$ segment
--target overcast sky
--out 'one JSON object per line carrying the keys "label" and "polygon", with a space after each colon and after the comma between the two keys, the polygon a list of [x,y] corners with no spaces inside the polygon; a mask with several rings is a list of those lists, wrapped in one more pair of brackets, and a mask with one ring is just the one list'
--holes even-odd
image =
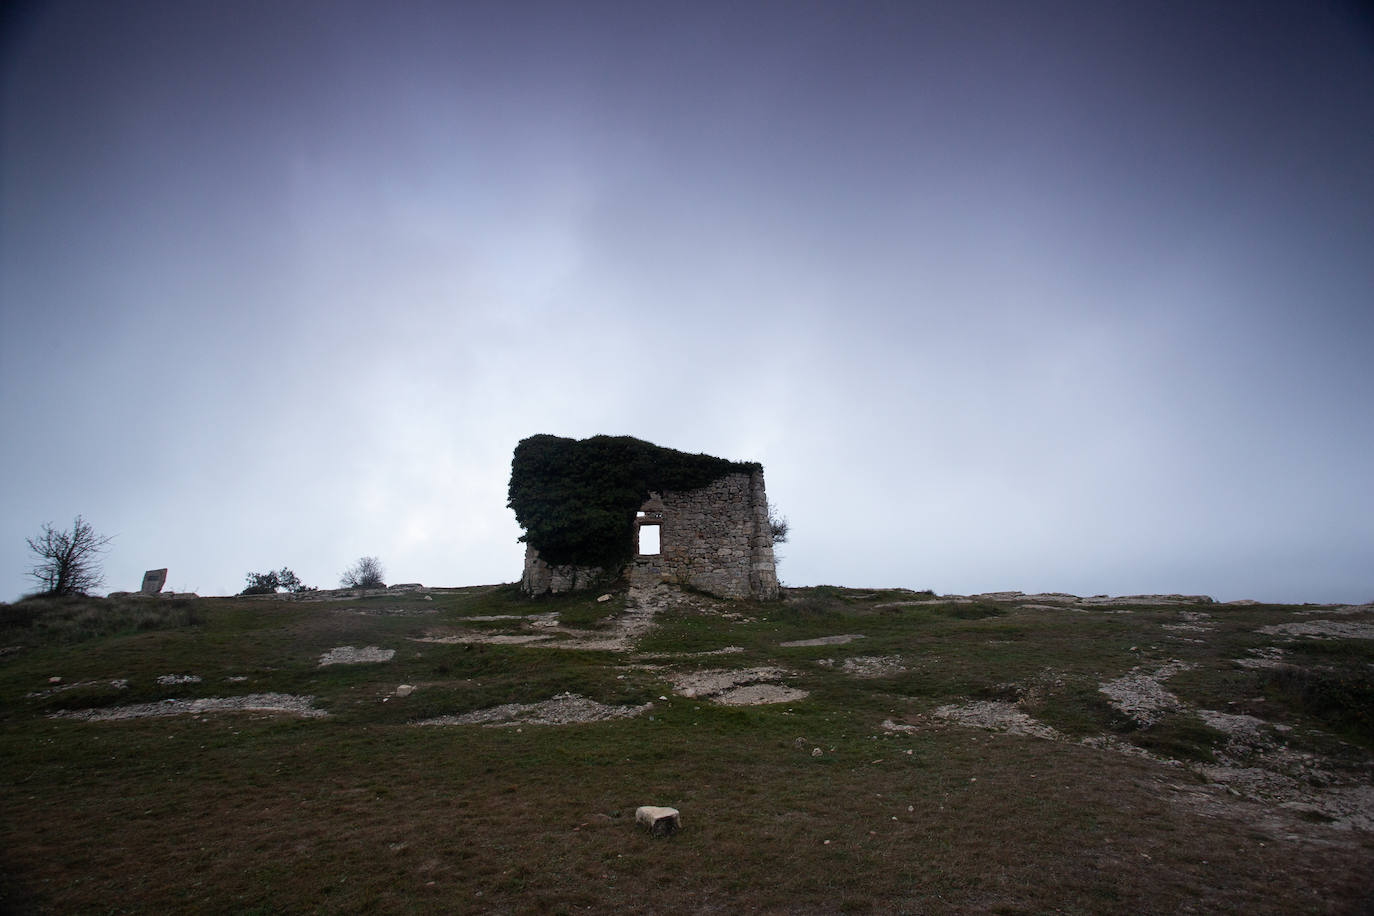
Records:
{"label": "overcast sky", "polygon": [[380,556],[391,582],[461,585],[517,580],[524,548],[505,496],[513,447],[526,435],[633,435],[668,447],[764,463],[770,498],[793,524],[778,573],[786,584],[1099,593],[1182,592],[1288,601],[1374,600],[1374,24],[1354,6],[1320,2],[587,3],[94,0],[9,8],[0,61],[0,600],[30,591],[24,538],[80,514],[114,541],[104,564],[108,589],[137,589],[144,569],[169,566],[168,588],[230,595],[249,572],[289,566],[307,583],[329,588],[359,555]]}

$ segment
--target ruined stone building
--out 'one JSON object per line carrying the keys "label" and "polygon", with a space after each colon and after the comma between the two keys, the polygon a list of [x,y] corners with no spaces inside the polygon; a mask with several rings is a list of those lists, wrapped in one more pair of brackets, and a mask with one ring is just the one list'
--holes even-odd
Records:
{"label": "ruined stone building", "polygon": [[679,452],[627,437],[594,437],[583,441],[536,435],[519,443],[512,466],[511,505],[525,530],[526,554],[520,588],[531,596],[595,587],[612,580],[628,578],[633,584],[672,583],[690,586],[721,597],[769,600],[778,598],[778,584],[762,466]]}

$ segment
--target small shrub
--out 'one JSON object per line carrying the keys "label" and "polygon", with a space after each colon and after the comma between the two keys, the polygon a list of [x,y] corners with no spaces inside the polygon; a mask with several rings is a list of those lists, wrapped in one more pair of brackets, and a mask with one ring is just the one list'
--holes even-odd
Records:
{"label": "small shrub", "polygon": [[1316,718],[1346,737],[1369,747],[1374,747],[1374,676],[1369,671],[1349,670],[1345,671],[1312,669],[1295,666],[1284,666],[1265,670],[1261,673],[1261,682],[1266,695]]}
{"label": "small shrub", "polygon": [[262,573],[256,573],[250,572],[246,574],[247,586],[240,594],[245,595],[259,595],[274,594],[280,589],[284,589],[290,593],[297,593],[316,590],[312,587],[305,586],[293,571],[284,566],[281,570]]}

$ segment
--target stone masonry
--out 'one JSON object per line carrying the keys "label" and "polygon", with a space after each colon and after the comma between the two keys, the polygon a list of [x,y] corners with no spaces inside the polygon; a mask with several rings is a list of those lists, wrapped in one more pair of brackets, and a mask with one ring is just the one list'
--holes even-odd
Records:
{"label": "stone masonry", "polygon": [[592,587],[608,578],[602,567],[567,565],[552,565],[541,559],[537,549],[527,544],[523,572],[520,585],[522,593],[532,596],[555,594]]}
{"label": "stone masonry", "polygon": [[[643,506],[634,530],[638,548],[639,533],[650,524],[659,526],[660,553],[653,555],[638,555],[629,567],[618,574],[641,586],[662,582],[687,585],[721,597],[774,600],[779,592],[763,472],[729,474],[698,490],[655,493]],[[550,566],[539,558],[538,551],[528,545],[521,585],[525,594],[536,595],[590,587],[610,577],[598,567]]]}

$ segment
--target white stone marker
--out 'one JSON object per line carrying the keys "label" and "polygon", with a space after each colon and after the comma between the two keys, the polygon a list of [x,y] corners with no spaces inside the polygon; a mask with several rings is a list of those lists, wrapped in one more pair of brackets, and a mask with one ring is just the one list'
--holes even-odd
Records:
{"label": "white stone marker", "polygon": [[645,826],[655,836],[669,836],[676,832],[680,829],[679,811],[675,808],[654,806],[642,806],[637,809],[635,817],[637,823]]}

